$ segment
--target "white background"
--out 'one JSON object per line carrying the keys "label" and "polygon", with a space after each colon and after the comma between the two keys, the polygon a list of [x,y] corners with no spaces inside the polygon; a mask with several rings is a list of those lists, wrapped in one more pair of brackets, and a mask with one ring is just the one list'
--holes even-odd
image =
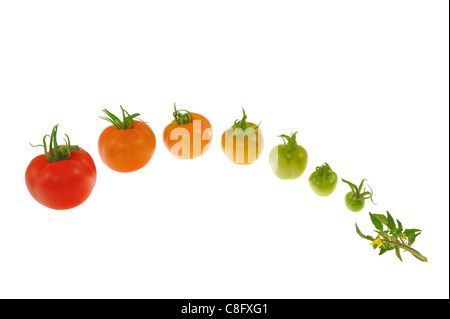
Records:
{"label": "white background", "polygon": [[[0,298],[449,298],[449,100],[448,1],[245,1],[0,1],[0,104],[2,109],[0,172]],[[89,151],[97,165],[99,179],[91,196],[84,204],[70,211],[52,211],[34,201],[25,187],[24,173],[29,161],[43,150],[31,148],[28,143],[39,143],[55,124],[60,124],[60,141],[66,132],[74,143]],[[139,172],[121,174],[110,170],[101,161],[96,147],[99,134],[109,124],[98,117],[104,107],[117,114],[121,103],[130,113],[140,112],[157,135],[157,149],[151,162]],[[211,121],[215,135],[211,149],[199,159],[185,161],[174,158],[162,145],[162,130],[172,119],[173,104],[203,114]],[[382,213],[388,210],[408,228],[423,229],[414,247],[430,259],[424,264],[405,252],[402,264],[392,252],[380,257],[355,231],[355,221],[365,234],[375,234],[367,212]],[[244,106],[251,121],[260,124],[266,141],[263,156],[251,166],[243,167],[232,164],[223,155],[218,137],[240,116]],[[331,198],[319,198],[310,190],[307,179],[315,168],[327,161],[338,175],[358,184],[365,177],[375,192],[376,207],[369,203],[364,211],[357,214],[347,211],[343,199],[349,188],[341,182]],[[279,181],[270,170],[268,152],[282,141],[277,135],[298,131],[298,142],[308,150],[310,161],[306,173],[296,181]]]}

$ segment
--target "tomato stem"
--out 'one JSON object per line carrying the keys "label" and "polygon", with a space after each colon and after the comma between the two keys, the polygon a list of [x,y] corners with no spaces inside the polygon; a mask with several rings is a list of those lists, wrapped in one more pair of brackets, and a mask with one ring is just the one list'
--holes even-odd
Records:
{"label": "tomato stem", "polygon": [[316,167],[316,171],[318,176],[322,178],[326,178],[328,176],[333,172],[331,168],[328,163],[324,163],[322,166],[318,167]]}
{"label": "tomato stem", "polygon": [[283,134],[279,136],[283,138],[285,146],[287,147],[288,151],[292,151],[296,149],[297,145],[296,136],[298,132],[294,132],[296,133],[291,133],[291,136],[290,136]]}
{"label": "tomato stem", "polygon": [[244,109],[242,109],[243,111],[243,116],[241,120],[235,120],[234,125],[236,128],[240,128],[245,131],[247,127],[247,123],[246,122],[247,116]]}
{"label": "tomato stem", "polygon": [[410,252],[413,256],[423,262],[428,262],[427,258],[421,254],[421,253],[409,246],[401,242],[396,241],[394,238],[389,238],[389,240],[387,240],[384,238],[381,239],[383,243],[392,244],[390,245],[398,246],[406,251]]}
{"label": "tomato stem", "polygon": [[138,113],[131,115],[120,105],[120,107],[122,111],[122,115],[123,119],[122,121],[116,116],[104,108],[103,112],[108,116],[101,117],[103,116],[100,116],[100,118],[105,120],[113,124],[116,128],[120,130],[125,129],[132,129],[134,126],[134,118],[135,118],[141,115]]}
{"label": "tomato stem", "polygon": [[[45,135],[43,139],[43,144],[37,145],[29,144],[33,147],[44,147],[44,154],[50,163],[58,161],[70,159],[72,151],[81,151],[80,147],[76,145],[71,145],[69,135],[65,134],[66,138],[64,138],[66,145],[60,147],[57,142],[57,131],[59,125],[55,125],[52,131],[51,135]],[[46,140],[48,136],[50,140],[49,150],[47,147],[47,142]]]}
{"label": "tomato stem", "polygon": [[[177,110],[176,107],[176,103],[174,103],[174,110],[173,115],[175,119],[176,123],[182,126],[185,124],[187,124],[193,122],[193,118],[192,113],[188,111],[183,109],[181,110]],[[181,111],[187,112],[186,113],[182,114]]]}
{"label": "tomato stem", "polygon": [[[235,128],[241,128],[244,132],[247,128],[247,121],[246,123],[247,116],[245,112],[244,108],[242,108],[243,112],[243,118],[240,120],[235,120],[234,125]],[[262,121],[253,129],[257,130],[260,125]]]}
{"label": "tomato stem", "polygon": [[363,200],[370,199],[375,206],[376,204],[373,200],[373,191],[369,185],[366,185],[369,187],[370,191],[366,191],[366,188],[363,189],[364,182],[368,180],[367,179],[363,179],[359,186],[359,187],[352,183],[344,179],[342,179],[343,182],[348,184],[352,190],[353,193],[352,198],[359,201]]}

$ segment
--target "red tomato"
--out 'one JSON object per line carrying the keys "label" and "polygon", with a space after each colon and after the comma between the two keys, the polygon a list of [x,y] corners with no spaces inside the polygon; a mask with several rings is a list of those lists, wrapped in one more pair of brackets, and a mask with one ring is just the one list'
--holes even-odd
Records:
{"label": "red tomato", "polygon": [[[72,146],[68,135],[66,141],[67,145],[56,147],[58,144],[56,140],[57,128],[56,124],[51,134],[44,137],[43,145],[37,145],[44,147],[44,154],[36,157],[31,161],[26,170],[25,177],[26,185],[33,198],[44,206],[57,210],[61,210],[73,208],[84,202],[90,195],[95,185],[97,176],[96,167],[90,155],[84,150],[77,146]],[[50,137],[50,151],[47,150],[46,137]]]}
{"label": "red tomato", "polygon": [[47,207],[57,210],[61,210],[73,208],[83,203],[90,195],[95,185],[97,173],[95,165],[90,155],[85,150],[81,149],[78,151],[72,151],[69,159],[53,162],[49,162],[45,155],[40,155],[34,158],[30,163],[26,171],[25,177],[28,190],[35,200]]}
{"label": "red tomato", "polygon": [[85,150],[81,149],[78,151],[72,151],[69,159],[53,162],[49,162],[45,155],[40,155],[34,158],[29,164],[25,175],[26,185],[33,198],[41,204],[47,207],[57,210],[63,210],[73,208],[83,203],[90,195],[95,185],[97,173],[95,165],[90,155]]}

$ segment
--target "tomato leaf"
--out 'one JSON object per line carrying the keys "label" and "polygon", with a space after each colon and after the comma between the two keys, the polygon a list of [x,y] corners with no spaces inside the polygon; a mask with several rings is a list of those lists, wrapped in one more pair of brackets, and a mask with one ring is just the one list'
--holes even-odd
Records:
{"label": "tomato leaf", "polygon": [[398,245],[395,245],[395,249],[397,257],[403,262],[400,252],[400,249]]}
{"label": "tomato leaf", "polygon": [[407,236],[409,245],[412,245],[415,241],[417,237],[421,234],[421,230],[415,229],[406,229],[404,233]]}
{"label": "tomato leaf", "polygon": [[371,214],[375,217],[383,224],[387,226],[388,221],[386,217],[386,216],[379,214]]}
{"label": "tomato leaf", "polygon": [[395,235],[396,230],[396,226],[395,222],[393,218],[390,214],[391,213],[387,212],[387,226],[393,235],[394,233]]}
{"label": "tomato leaf", "polygon": [[386,246],[388,247],[382,248],[381,247],[380,251],[379,255],[383,255],[385,253],[394,249],[394,247],[390,246]]}
{"label": "tomato leaf", "polygon": [[378,217],[374,215],[370,213],[369,213],[371,220],[376,229],[380,231],[383,231],[383,223],[377,218]]}
{"label": "tomato leaf", "polygon": [[356,230],[356,231],[361,238],[368,240],[372,242],[374,241],[374,238],[373,237],[362,234],[362,233],[358,227],[358,226],[355,222]]}
{"label": "tomato leaf", "polygon": [[399,230],[401,231],[399,232],[403,232],[403,227],[401,222],[397,219],[398,229]]}
{"label": "tomato leaf", "polygon": [[397,236],[401,236],[403,232],[403,228],[402,223],[398,220],[397,219],[398,228],[396,230],[395,235]]}

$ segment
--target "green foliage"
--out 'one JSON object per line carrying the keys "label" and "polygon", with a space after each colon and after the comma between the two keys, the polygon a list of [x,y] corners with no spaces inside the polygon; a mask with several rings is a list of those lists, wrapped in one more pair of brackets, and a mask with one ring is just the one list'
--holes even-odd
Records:
{"label": "green foliage", "polygon": [[421,230],[415,229],[404,229],[402,224],[399,220],[395,220],[388,211],[386,216],[378,214],[373,214],[369,213],[372,222],[376,229],[375,232],[379,235],[374,239],[373,237],[365,235],[361,232],[357,224],[356,225],[356,233],[362,238],[371,241],[371,245],[373,245],[375,249],[379,248],[380,250],[379,256],[389,251],[395,250],[397,256],[402,262],[401,249],[408,252],[421,261],[427,262],[427,258],[410,246],[415,242],[417,237],[421,234]]}

